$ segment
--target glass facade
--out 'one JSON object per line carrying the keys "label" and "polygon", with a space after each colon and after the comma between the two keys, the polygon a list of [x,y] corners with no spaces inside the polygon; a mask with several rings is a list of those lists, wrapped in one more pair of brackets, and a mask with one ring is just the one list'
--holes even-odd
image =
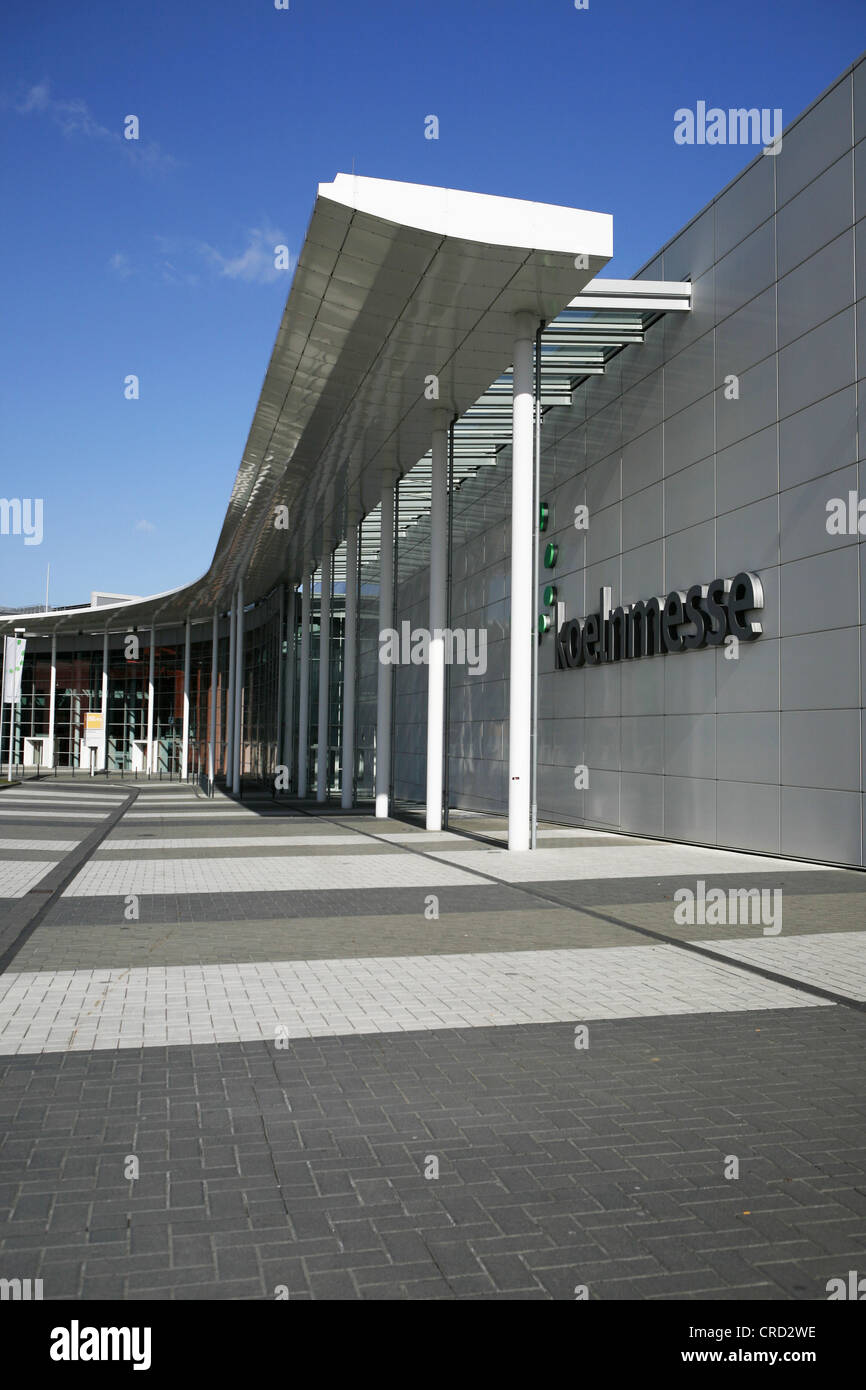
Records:
{"label": "glass facade", "polygon": [[[345,617],[345,582],[334,582],[332,571],[325,579],[331,584],[328,737],[326,780],[329,794],[339,795],[342,781],[342,740],[343,652]],[[322,571],[316,571],[313,577],[310,611],[309,716],[307,745],[308,757],[308,794],[315,796],[317,787],[318,751],[318,699],[321,640],[321,599]],[[296,603],[294,724],[293,738],[297,739],[299,727],[300,683],[300,630],[301,600],[299,592]],[[297,768],[293,781],[297,787]]]}
{"label": "glass facade", "polygon": [[[49,721],[50,679],[51,670],[50,654],[41,654],[33,658],[30,682],[26,684],[22,681],[20,712],[12,758],[19,761],[24,738],[29,737],[47,736]],[[8,709],[3,709],[4,720],[2,752],[4,761],[9,759],[9,740]],[[58,723],[57,729],[58,735],[62,732]],[[66,736],[68,742],[68,730]]]}
{"label": "glass facade", "polygon": [[279,762],[278,745],[281,713],[279,709],[280,661],[283,645],[280,623],[278,599],[273,595],[265,604],[259,625],[247,629],[246,623],[250,615],[245,615],[244,654],[245,668],[242,715],[243,729],[243,746],[242,769],[244,774],[260,780],[272,778]]}
{"label": "glass facade", "polygon": [[[243,775],[267,781],[273,777],[278,759],[280,660],[284,647],[279,618],[279,597],[277,593],[246,615],[243,727]],[[109,643],[106,721],[106,772],[134,775],[145,771],[148,736],[148,696],[150,649],[150,630],[144,634],[112,632]],[[86,713],[102,711],[103,639],[98,635],[68,639],[57,637],[54,733],[54,764],[58,771],[88,767],[84,741]],[[157,632],[154,660],[153,742],[155,774],[173,779],[181,776],[183,723],[184,631]],[[15,766],[34,761],[33,748],[24,749],[26,740],[48,738],[50,729],[51,639],[29,638],[23,666],[20,703],[15,712],[12,757]],[[189,777],[207,776],[211,702],[212,624],[195,624],[191,631],[189,699]],[[216,706],[215,775],[225,776],[229,642],[225,619],[220,630],[213,696]],[[5,706],[0,752],[4,767],[10,754],[10,716]]]}

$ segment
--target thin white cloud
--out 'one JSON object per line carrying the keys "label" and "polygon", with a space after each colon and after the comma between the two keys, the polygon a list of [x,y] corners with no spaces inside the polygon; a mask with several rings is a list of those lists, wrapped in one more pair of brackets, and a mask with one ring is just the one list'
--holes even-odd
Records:
{"label": "thin white cloud", "polygon": [[155,525],[146,519],[141,519],[135,523],[134,529],[139,532],[143,532],[147,533],[154,532],[156,529]]}
{"label": "thin white cloud", "polygon": [[146,140],[127,140],[120,129],[111,129],[99,122],[82,99],[61,100],[52,96],[49,80],[43,80],[28,89],[21,100],[14,104],[14,109],[22,116],[39,115],[51,121],[67,138],[78,136],[103,142],[123,152],[136,166],[149,173],[163,172],[175,166],[177,161],[155,142]]}
{"label": "thin white cloud", "polygon": [[272,226],[266,225],[261,227],[249,228],[246,234],[246,247],[236,255],[226,254],[209,243],[202,242],[199,247],[200,253],[217,271],[221,277],[251,283],[273,283],[290,275],[296,259],[290,256],[288,268],[277,268],[278,248],[286,245],[282,232]]}
{"label": "thin white cloud", "polygon": [[[158,267],[161,278],[165,283],[177,285],[195,285],[215,275],[220,278],[253,284],[273,284],[282,280],[288,285],[296,258],[285,253],[286,242],[283,232],[266,221],[261,226],[246,230],[244,248],[236,254],[222,251],[211,243],[191,238],[155,236],[159,259]],[[289,264],[283,268],[285,259]]]}
{"label": "thin white cloud", "polygon": [[120,278],[125,279],[130,277],[134,273],[128,256],[122,252],[116,252],[109,260],[109,268]]}
{"label": "thin white cloud", "polygon": [[21,102],[16,105],[15,109],[21,114],[28,114],[34,111],[45,111],[49,104],[49,85],[46,80],[30,88]]}
{"label": "thin white cloud", "polygon": [[160,274],[164,283],[172,285],[198,285],[200,277],[196,274],[185,270],[175,265],[172,261],[164,260],[160,266]]}

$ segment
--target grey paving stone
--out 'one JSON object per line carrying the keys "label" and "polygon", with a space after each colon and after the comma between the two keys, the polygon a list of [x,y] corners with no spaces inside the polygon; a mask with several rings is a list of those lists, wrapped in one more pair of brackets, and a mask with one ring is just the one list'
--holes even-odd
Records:
{"label": "grey paving stone", "polygon": [[[175,1287],[171,1291],[175,1300],[180,1301],[192,1300],[198,1301],[260,1300],[265,1297],[270,1297],[271,1293],[265,1293],[262,1281],[258,1279],[248,1279],[183,1285]],[[154,1297],[159,1295],[153,1291],[147,1296]]]}
{"label": "grey paving stone", "polygon": [[314,1299],[322,1299],[343,1301],[359,1299],[359,1288],[348,1271],[330,1272],[311,1273],[309,1279],[311,1293]]}
{"label": "grey paving stone", "polygon": [[504,1255],[484,1255],[483,1266],[495,1285],[496,1289],[504,1291],[540,1288],[539,1281],[528,1269],[519,1256],[514,1254]]}
{"label": "grey paving stone", "polygon": [[[3,1147],[0,1174],[12,1212],[0,1224],[2,1259],[38,1258],[48,1297],[65,1297],[80,1278],[81,1297],[139,1295],[148,1279],[153,1298],[270,1299],[278,1282],[301,1298],[569,1298],[578,1282],[590,1282],[592,1297],[721,1298],[734,1286],[746,1297],[821,1298],[826,1279],[855,1266],[848,1252],[864,1235],[862,1074],[866,1018],[847,1009],[833,1008],[595,1022],[590,1051],[576,1068],[566,1024],[297,1041],[285,1054],[255,1043],[0,1058]],[[734,1193],[721,1176],[721,1157],[729,1151],[743,1157],[743,1174]],[[118,1179],[124,1153],[145,1157],[139,1184]],[[440,1156],[440,1180],[424,1180],[424,1156]],[[520,910],[500,904],[491,911],[519,923]],[[406,931],[399,912],[389,913],[394,930]],[[58,943],[67,929],[57,922],[49,929]]]}

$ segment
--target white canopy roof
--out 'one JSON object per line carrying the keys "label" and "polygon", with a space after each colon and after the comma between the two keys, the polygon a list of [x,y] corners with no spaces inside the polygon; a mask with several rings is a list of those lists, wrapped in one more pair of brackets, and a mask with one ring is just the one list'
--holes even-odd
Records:
{"label": "white canopy roof", "polygon": [[[136,624],[209,616],[215,606],[226,606],[235,583],[243,576],[246,602],[265,596],[279,580],[295,580],[322,554],[326,534],[335,545],[345,532],[348,499],[369,513],[380,499],[384,470],[402,477],[428,452],[436,405],[453,417],[463,414],[511,364],[517,312],[528,311],[540,324],[549,322],[574,299],[612,255],[612,218],[605,214],[475,193],[342,174],[320,186],[213,559],[207,573],[194,583],[131,603],[81,609],[27,615],[27,628],[44,632]],[[289,530],[273,525],[278,505],[289,507]],[[431,375],[439,380],[439,401],[427,400],[424,389]]]}

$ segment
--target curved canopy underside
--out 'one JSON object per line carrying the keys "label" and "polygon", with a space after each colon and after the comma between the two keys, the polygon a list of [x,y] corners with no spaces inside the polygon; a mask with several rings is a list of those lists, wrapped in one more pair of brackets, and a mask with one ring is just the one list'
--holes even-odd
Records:
{"label": "curved canopy underside", "polygon": [[[383,478],[404,476],[428,453],[437,408],[450,420],[465,413],[512,363],[516,314],[524,312],[545,326],[564,309],[612,256],[612,219],[609,215],[486,195],[340,174],[318,193],[214,556],[207,573],[189,585],[131,602],[26,615],[27,628],[40,633],[103,630],[106,626],[164,624],[209,617],[215,608],[227,608],[233,588],[243,578],[245,603],[259,600],[283,580],[296,581],[345,535],[350,509],[358,517],[373,510],[381,496]],[[11,616],[1,621],[7,631],[17,622]]]}

